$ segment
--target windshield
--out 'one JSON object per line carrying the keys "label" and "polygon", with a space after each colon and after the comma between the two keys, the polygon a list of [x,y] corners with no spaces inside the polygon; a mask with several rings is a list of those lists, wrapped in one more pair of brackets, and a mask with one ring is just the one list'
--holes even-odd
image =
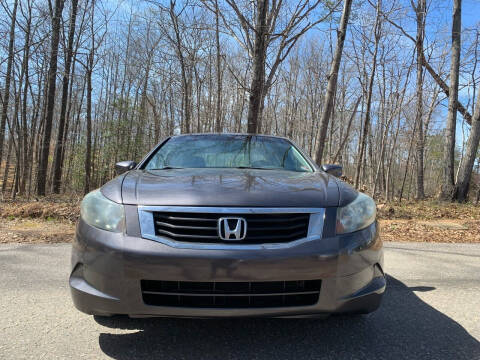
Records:
{"label": "windshield", "polygon": [[274,169],[303,172],[312,172],[312,168],[307,161],[289,141],[280,138],[245,135],[192,135],[186,136],[173,137],[157,150],[143,168],[150,170],[177,168],[241,168]]}

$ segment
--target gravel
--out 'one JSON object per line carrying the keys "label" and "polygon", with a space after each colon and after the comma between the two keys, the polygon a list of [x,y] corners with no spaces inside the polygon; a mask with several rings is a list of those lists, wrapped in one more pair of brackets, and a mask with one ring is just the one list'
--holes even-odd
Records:
{"label": "gravel", "polygon": [[376,312],[367,316],[333,316],[325,320],[299,319],[240,319],[210,320],[188,319],[130,319],[126,317],[116,317],[108,319],[95,318],[78,312],[72,305],[67,284],[71,247],[67,244],[0,244],[0,359],[104,359],[150,359],[154,358],[185,359],[352,359],[480,359],[480,244],[386,243],[385,263],[388,274],[388,287],[382,307]]}

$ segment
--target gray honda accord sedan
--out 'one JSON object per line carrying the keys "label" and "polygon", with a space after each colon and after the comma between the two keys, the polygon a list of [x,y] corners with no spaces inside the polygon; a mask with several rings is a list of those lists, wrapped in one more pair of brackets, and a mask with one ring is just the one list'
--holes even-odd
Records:
{"label": "gray honda accord sedan", "polygon": [[116,170],[121,174],[100,188],[86,195],[81,204],[81,216],[77,227],[72,254],[72,268],[69,281],[74,305],[84,313],[102,316],[126,314],[132,317],[157,316],[180,317],[233,317],[250,316],[292,317],[319,316],[335,313],[369,313],[379,307],[386,284],[383,268],[382,244],[376,219],[376,205],[370,197],[355,190],[337,178],[341,173],[340,166],[326,165],[319,167],[292,142],[284,138],[270,136],[231,134],[200,134],[170,137],[154,148],[139,164],[129,161],[117,163]]}

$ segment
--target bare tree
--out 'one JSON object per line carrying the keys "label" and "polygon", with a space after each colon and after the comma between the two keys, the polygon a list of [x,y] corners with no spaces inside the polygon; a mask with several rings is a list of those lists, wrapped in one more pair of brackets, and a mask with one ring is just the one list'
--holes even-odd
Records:
{"label": "bare tree", "polygon": [[[18,0],[9,91],[4,93],[14,0],[0,5],[7,15],[0,25],[0,48],[3,52],[0,110],[6,109],[3,153],[0,181],[4,196],[27,196],[35,190],[48,127],[55,140],[50,141],[48,156],[54,155],[54,164],[43,178],[54,191],[82,193],[97,187],[114,176],[113,163],[127,159],[137,160],[165,136],[188,131],[244,132],[248,130],[250,98],[254,74],[255,46],[259,1],[181,0],[150,0],[143,6],[114,9],[107,0],[78,1],[75,27],[72,21],[74,0],[68,2],[68,19],[61,23],[57,75],[62,84],[53,98],[53,116],[50,126],[46,119],[50,100],[52,28],[49,23],[55,16],[55,1]],[[428,22],[421,16],[419,35],[429,33],[422,51],[418,51],[416,37],[403,30],[416,22],[417,8],[422,8],[426,0],[415,1],[413,11],[395,0],[388,2],[351,2],[355,9],[355,21],[347,25],[346,19],[336,20],[339,29],[313,25],[338,10],[336,1],[301,0],[296,2],[268,0],[266,6],[264,46],[262,91],[258,100],[258,116],[255,131],[290,137],[314,157],[323,143],[322,158],[341,162],[346,176],[362,190],[373,194],[379,200],[411,199],[417,194],[418,170],[423,169],[423,190],[426,197],[435,195],[444,170],[443,151],[445,139],[442,107],[452,84],[449,74],[450,49],[448,35],[438,30],[446,25],[442,20]],[[477,189],[480,170],[478,159],[478,86],[478,31],[464,24],[460,63],[461,101],[456,100],[465,140],[461,153],[453,154],[458,165],[456,197],[466,200],[468,188]],[[339,66],[335,69],[335,60],[343,32],[346,36]],[[329,115],[324,141],[320,141],[321,117]],[[434,3],[427,3],[432,19],[441,9]],[[417,80],[411,77],[416,62]],[[424,155],[416,155],[420,145]],[[417,167],[418,159],[423,159],[423,165]],[[312,29],[311,36],[302,36]],[[325,107],[331,101],[331,111]]]}
{"label": "bare tree", "polygon": [[0,124],[0,164],[1,166],[3,151],[5,134],[7,115],[9,103],[10,93],[10,87],[12,71],[12,67],[14,54],[14,47],[15,33],[16,17],[18,2],[18,0],[14,0],[14,4],[11,19],[9,35],[8,54],[7,63],[7,67],[5,79],[5,89],[3,99],[3,103]]}
{"label": "bare tree", "polygon": [[[421,55],[421,63],[432,77],[437,83],[448,98],[450,92],[449,87],[438,73],[435,71],[426,58],[424,52]],[[457,100],[456,107],[457,105],[457,110],[461,113],[467,123],[471,125],[471,120],[472,116],[467,109],[461,102]],[[416,44],[417,40],[405,31],[403,27],[399,25],[395,22],[388,18],[388,14],[384,14],[387,21],[402,32],[402,34]],[[414,3],[413,5],[414,9],[415,7]]]}
{"label": "bare tree", "polygon": [[370,122],[371,112],[371,107],[373,92],[373,83],[374,81],[377,63],[378,48],[381,34],[381,27],[382,23],[381,14],[381,0],[377,0],[375,24],[373,29],[374,39],[374,48],[372,60],[372,67],[369,79],[366,106],[366,112],[362,135],[360,141],[360,146],[355,174],[355,179],[354,183],[356,188],[358,188],[360,183],[360,174],[364,159]]}
{"label": "bare tree", "polygon": [[[86,71],[86,87],[87,91],[86,100],[86,145],[85,168],[85,173],[84,192],[85,194],[89,192],[91,187],[92,155],[92,87],[92,76],[94,64],[95,48],[95,38],[93,30],[92,32],[92,43],[91,48],[88,54],[87,60]],[[95,6],[92,3],[92,13]],[[92,23],[91,27],[93,28],[93,14],[92,17]]]}
{"label": "bare tree", "polygon": [[65,65],[62,83],[62,93],[57,139],[54,155],[54,165],[53,188],[54,193],[60,193],[63,162],[62,156],[64,149],[66,114],[68,95],[70,74],[73,55],[73,48],[77,14],[78,0],[72,0],[69,26],[67,50],[65,58]]}
{"label": "bare tree", "polygon": [[456,129],[459,75],[461,44],[461,0],[453,0],[452,42],[451,57],[450,81],[447,123],[445,133],[444,168],[442,186],[440,197],[445,200],[452,199],[455,186],[454,181],[455,155],[455,143]]}
{"label": "bare tree", "polygon": [[422,199],[425,197],[424,188],[424,140],[423,107],[423,66],[422,62],[423,52],[423,45],[425,33],[426,5],[426,0],[418,0],[416,6],[412,0],[412,7],[414,8],[416,15],[417,31],[416,42],[417,64],[416,87],[417,97],[415,122],[417,130],[416,153],[417,160],[416,179],[416,199]]}
{"label": "bare tree", "polygon": [[322,161],[323,153],[328,126],[333,107],[333,101],[335,96],[337,85],[338,73],[342,56],[343,50],[351,8],[352,0],[345,0],[339,28],[337,31],[337,39],[335,52],[328,77],[328,83],[324,101],[323,109],[320,121],[320,133],[317,141],[318,145],[317,146],[316,161],[319,165]]}
{"label": "bare tree", "polygon": [[215,0],[215,34],[216,56],[216,77],[217,83],[216,106],[215,129],[216,132],[221,132],[222,124],[222,72],[221,67],[222,61],[220,41],[220,12],[218,4],[218,0]]}
{"label": "bare tree", "polygon": [[168,12],[174,32],[174,38],[170,38],[175,47],[178,59],[180,63],[182,84],[182,90],[183,96],[182,100],[183,106],[183,123],[184,131],[188,134],[191,130],[191,95],[192,89],[190,80],[192,76],[191,67],[188,60],[191,58],[191,54],[185,54],[185,47],[183,43],[180,26],[180,17],[187,6],[182,7],[180,11],[176,12],[176,0],[170,0]]}
{"label": "bare tree", "polygon": [[255,27],[255,37],[253,51],[253,74],[250,89],[248,115],[247,114],[248,127],[247,129],[248,133],[256,133],[258,128],[258,120],[260,116],[261,105],[260,102],[263,101],[265,81],[265,62],[267,45],[266,40],[268,31],[267,20],[267,16],[269,5],[269,0],[257,0],[257,15]]}
{"label": "bare tree", "polygon": [[470,186],[471,175],[472,173],[479,146],[480,136],[480,90],[477,96],[474,115],[472,119],[472,123],[467,143],[466,154],[461,163],[453,198],[460,202],[466,201]]}
{"label": "bare tree", "polygon": [[32,5],[31,1],[27,1],[27,16],[25,28],[25,34],[24,49],[22,63],[22,72],[24,76],[24,82],[21,115],[21,131],[19,135],[19,141],[23,150],[24,151],[19,151],[19,157],[18,161],[23,163],[21,167],[19,178],[20,182],[18,192],[20,196],[25,194],[27,182],[31,165],[28,158],[29,150],[28,128],[27,111],[28,90],[30,85],[29,72],[30,48],[32,33]]}
{"label": "bare tree", "polygon": [[44,133],[41,146],[37,177],[37,195],[45,195],[46,182],[48,162],[53,119],[53,115],[55,103],[57,64],[59,39],[60,35],[60,23],[65,0],[55,0],[55,5],[54,14],[52,18],[52,29],[51,44],[48,79],[47,105],[45,119]]}
{"label": "bare tree", "polygon": [[[255,27],[251,22],[248,15],[239,8],[240,1],[226,0],[240,23],[241,35],[238,34],[223,16],[224,23],[234,37],[247,51],[253,62],[251,82],[248,88],[249,94],[249,105],[247,118],[248,124],[247,132],[252,133],[259,132],[264,104],[264,99],[272,84],[278,68],[288,55],[302,35],[329,17],[339,4],[339,2],[327,9],[326,14],[314,20],[309,21],[309,17],[323,2],[319,0],[312,1],[306,0],[299,1],[288,14],[286,19],[279,19],[282,12],[286,6],[283,1],[273,0],[271,6],[268,0],[257,0],[253,11],[256,15]],[[268,76],[265,69],[268,49],[274,51]],[[245,8],[250,10],[250,2]],[[254,43],[250,40],[254,35]]]}
{"label": "bare tree", "polygon": [[[86,75],[86,136],[86,148],[85,163],[84,192],[85,194],[89,192],[91,187],[93,160],[94,146],[92,146],[93,127],[92,120],[92,109],[93,105],[92,90],[93,92],[92,83],[92,76],[96,62],[96,54],[104,39],[107,31],[106,24],[101,26],[95,27],[95,16],[96,0],[92,0],[90,8],[90,45],[88,54],[86,60],[86,64],[84,64]],[[105,26],[103,33],[100,33],[100,27]]]}

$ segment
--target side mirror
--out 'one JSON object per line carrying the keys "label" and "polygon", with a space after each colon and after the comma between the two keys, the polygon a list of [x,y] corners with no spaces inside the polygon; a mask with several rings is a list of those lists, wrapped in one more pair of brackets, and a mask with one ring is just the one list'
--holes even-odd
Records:
{"label": "side mirror", "polygon": [[331,164],[323,164],[321,167],[321,169],[327,173],[336,177],[341,177],[342,175],[342,167],[341,165]]}
{"label": "side mirror", "polygon": [[119,175],[128,171],[134,168],[137,164],[136,162],[132,161],[122,161],[115,164],[115,170],[117,174],[118,175]]}

